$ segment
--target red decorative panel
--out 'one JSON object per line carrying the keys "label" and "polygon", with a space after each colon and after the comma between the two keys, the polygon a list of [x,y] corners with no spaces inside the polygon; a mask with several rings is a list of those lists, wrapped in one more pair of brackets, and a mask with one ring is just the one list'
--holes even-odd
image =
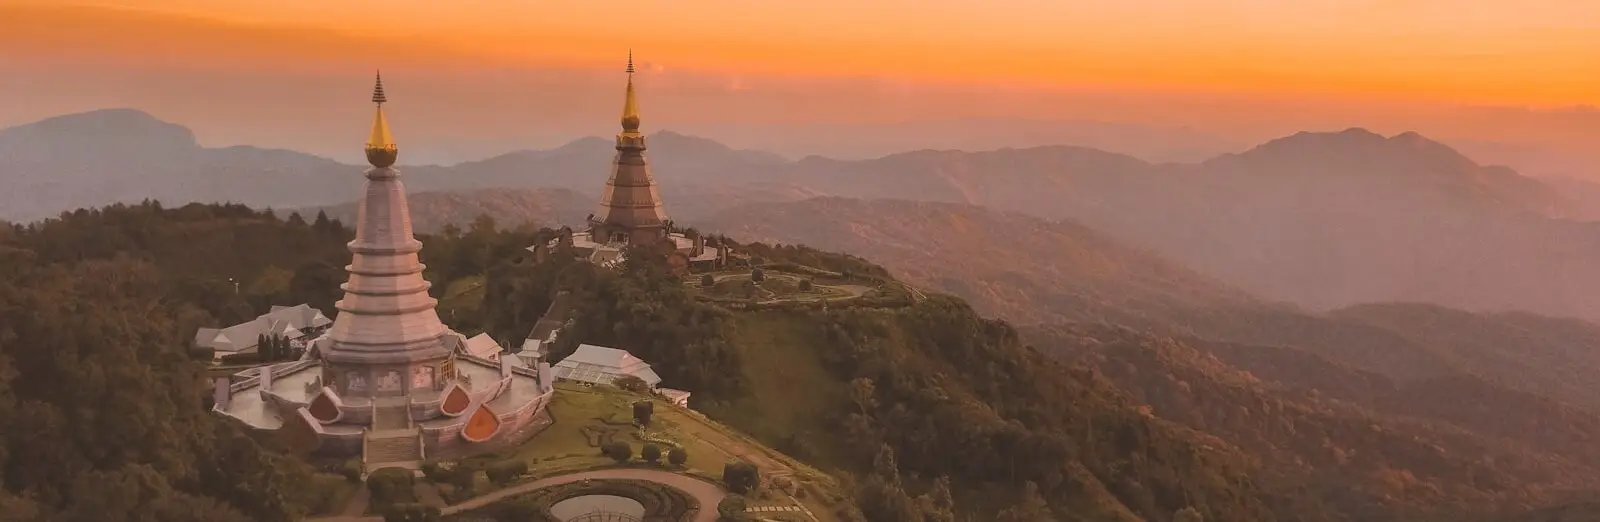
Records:
{"label": "red decorative panel", "polygon": [[498,431],[502,423],[496,414],[486,405],[482,405],[474,411],[467,421],[461,433],[462,438],[470,442],[481,442],[491,439]]}
{"label": "red decorative panel", "polygon": [[464,413],[471,403],[471,397],[458,383],[451,383],[446,391],[440,407],[442,413],[448,416],[454,417]]}
{"label": "red decorative panel", "polygon": [[310,403],[308,407],[312,417],[323,424],[333,423],[338,421],[343,414],[334,398],[324,388],[323,392],[318,394]]}

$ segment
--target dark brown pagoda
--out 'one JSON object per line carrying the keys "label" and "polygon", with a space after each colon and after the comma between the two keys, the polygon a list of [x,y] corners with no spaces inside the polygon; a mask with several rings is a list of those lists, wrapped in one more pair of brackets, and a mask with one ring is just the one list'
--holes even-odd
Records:
{"label": "dark brown pagoda", "polygon": [[721,258],[721,249],[708,251],[704,239],[697,234],[672,231],[672,223],[666,216],[656,183],[645,157],[646,138],[640,131],[640,119],[633,78],[636,69],[630,51],[627,68],[628,80],[621,120],[622,130],[616,137],[616,154],[597,212],[589,217],[586,230],[574,231],[564,227],[560,237],[527,248],[538,260],[564,244],[589,261],[604,266],[611,266],[621,261],[627,247],[637,245],[658,246],[667,252],[668,261],[675,271],[684,272],[691,266],[714,266]]}
{"label": "dark brown pagoda", "polygon": [[667,239],[668,223],[658,189],[645,156],[646,138],[640,131],[640,119],[633,80],[636,69],[630,51],[627,69],[628,80],[621,120],[622,132],[617,135],[615,148],[617,152],[598,210],[590,222],[593,240],[603,243],[642,244],[659,244]]}

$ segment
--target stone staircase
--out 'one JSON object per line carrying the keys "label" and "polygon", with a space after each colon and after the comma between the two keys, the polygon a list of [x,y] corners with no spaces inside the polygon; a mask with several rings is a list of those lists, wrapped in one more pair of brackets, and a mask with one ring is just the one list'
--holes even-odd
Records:
{"label": "stone staircase", "polygon": [[373,470],[390,467],[418,470],[424,457],[419,428],[414,425],[410,416],[409,406],[403,399],[398,401],[381,402],[374,405],[372,426],[364,433],[363,450],[364,472],[369,473]]}
{"label": "stone staircase", "polygon": [[369,468],[379,464],[396,464],[420,461],[422,457],[417,438],[415,433],[384,437],[369,435],[365,454]]}
{"label": "stone staircase", "polygon": [[409,406],[405,403],[387,402],[374,405],[373,418],[371,431],[385,431],[409,428],[412,424],[409,412]]}

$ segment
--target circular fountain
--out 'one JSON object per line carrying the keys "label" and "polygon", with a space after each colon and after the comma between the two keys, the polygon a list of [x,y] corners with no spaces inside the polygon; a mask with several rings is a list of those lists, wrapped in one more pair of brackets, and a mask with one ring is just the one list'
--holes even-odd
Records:
{"label": "circular fountain", "polygon": [[611,495],[583,495],[563,500],[551,506],[550,512],[555,518],[564,522],[639,522],[645,513],[645,506],[638,501],[627,497]]}

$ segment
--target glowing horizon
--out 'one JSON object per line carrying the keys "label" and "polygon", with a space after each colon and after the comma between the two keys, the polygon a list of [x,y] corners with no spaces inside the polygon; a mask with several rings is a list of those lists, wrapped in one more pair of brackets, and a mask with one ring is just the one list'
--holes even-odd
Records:
{"label": "glowing horizon", "polygon": [[[1600,3],[1577,0],[1528,0],[1511,5],[1465,0],[1308,0],[1291,4],[1261,0],[1222,0],[1201,6],[1179,0],[1131,0],[1067,3],[1030,0],[983,2],[884,0],[869,3],[781,0],[751,3],[700,1],[630,4],[626,11],[613,4],[536,5],[486,0],[446,2],[347,0],[331,4],[317,0],[282,0],[270,4],[237,0],[112,0],[80,4],[188,16],[275,31],[321,30],[363,40],[393,40],[418,56],[441,53],[468,56],[482,65],[615,64],[620,49],[639,48],[644,61],[671,67],[732,73],[821,77],[874,76],[916,82],[959,82],[1035,88],[1105,87],[1281,96],[1551,107],[1600,105],[1600,38]],[[270,49],[288,56],[318,57],[313,47]]]}

